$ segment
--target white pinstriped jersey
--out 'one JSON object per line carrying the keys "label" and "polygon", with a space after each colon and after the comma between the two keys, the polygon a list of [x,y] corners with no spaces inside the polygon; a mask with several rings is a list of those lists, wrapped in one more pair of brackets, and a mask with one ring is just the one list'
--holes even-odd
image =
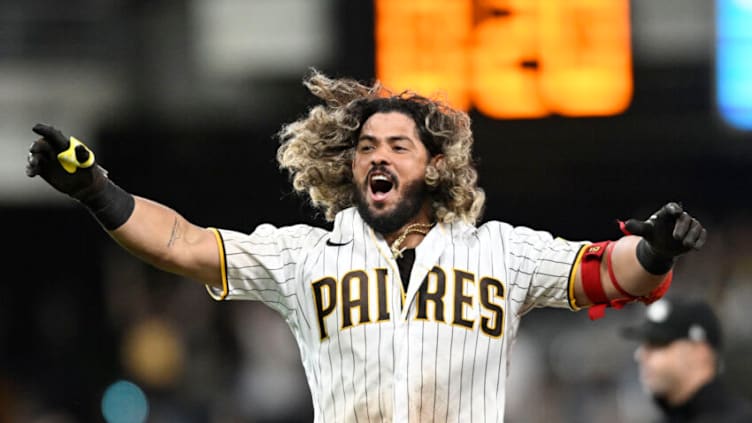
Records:
{"label": "white pinstriped jersey", "polygon": [[311,392],[316,422],[503,422],[508,358],[522,315],[533,308],[547,306],[572,309],[572,268],[586,242],[574,242],[552,237],[549,233],[492,221],[477,227],[462,223],[436,225],[418,246],[406,294],[402,286],[397,266],[385,241],[364,223],[354,207],[338,213],[331,232],[304,224],[279,228],[261,224],[251,235],[225,230],[215,230],[223,257],[223,289],[208,289],[215,299],[260,300],[281,314],[291,328],[298,345]]}

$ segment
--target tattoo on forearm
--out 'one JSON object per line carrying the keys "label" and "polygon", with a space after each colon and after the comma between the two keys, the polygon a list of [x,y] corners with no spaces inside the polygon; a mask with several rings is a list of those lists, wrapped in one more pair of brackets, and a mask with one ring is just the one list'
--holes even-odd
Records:
{"label": "tattoo on forearm", "polygon": [[172,228],[170,237],[168,241],[167,246],[168,248],[173,246],[176,240],[180,239],[179,227],[179,223],[177,218],[175,218]]}

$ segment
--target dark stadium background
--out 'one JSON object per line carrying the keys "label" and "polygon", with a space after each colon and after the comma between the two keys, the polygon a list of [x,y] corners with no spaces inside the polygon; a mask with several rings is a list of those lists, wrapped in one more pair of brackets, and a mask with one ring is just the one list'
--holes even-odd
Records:
{"label": "dark stadium background", "polygon": [[[134,380],[148,393],[153,421],[181,422],[310,421],[307,387],[277,419],[248,411],[237,378],[248,359],[236,329],[253,303],[213,304],[201,286],[146,268],[118,249],[86,211],[23,176],[10,195],[0,196],[0,215],[5,235],[3,286],[0,307],[0,422],[101,422],[100,402],[105,388],[118,379]],[[290,190],[286,175],[276,170],[274,134],[282,124],[301,115],[314,101],[301,84],[305,65],[283,74],[259,73],[235,80],[218,101],[198,73],[200,58],[193,56],[192,2],[175,0],[101,2],[77,0],[62,6],[52,0],[34,0],[22,3],[0,0],[0,65],[19,62],[54,75],[60,63],[94,63],[116,76],[125,93],[113,108],[100,112],[84,134],[59,112],[72,106],[57,94],[37,91],[39,107],[15,112],[5,122],[30,131],[0,142],[9,149],[2,165],[22,175],[26,147],[34,138],[30,128],[39,120],[51,123],[93,145],[99,160],[122,187],[175,208],[196,224],[249,231],[259,222],[326,224]],[[680,201],[709,228],[711,236],[706,249],[679,265],[672,292],[706,296],[732,319],[740,320],[738,301],[748,297],[752,257],[750,241],[752,133],[733,130],[720,121],[714,102],[712,40],[708,40],[694,60],[650,62],[634,52],[634,97],[628,110],[614,117],[493,120],[471,110],[481,184],[489,197],[483,218],[536,227],[570,239],[614,239],[620,235],[614,220],[647,216],[667,201]],[[605,411],[616,421],[639,421],[627,411],[650,407],[649,400],[633,392],[636,378],[631,345],[615,336],[616,327],[640,314],[638,305],[592,323],[585,314],[554,310],[533,311],[523,322],[521,333],[531,334],[512,361],[523,366],[528,345],[538,352],[537,372],[529,378],[539,406],[519,417],[518,402],[510,401],[509,421],[593,421]],[[332,44],[326,62],[309,64],[332,76],[346,76],[368,81],[375,77],[372,2],[332,0],[320,2],[328,9]],[[141,381],[123,359],[123,341],[135,324],[149,316],[162,318],[182,339],[183,367],[163,385]],[[752,343],[748,327],[730,324],[728,375],[751,398],[750,370],[744,361]],[[83,94],[93,87],[72,71],[66,92]],[[149,303],[119,305],[118,297],[134,289]],[[299,362],[293,359],[287,369],[303,384]],[[678,25],[683,14],[668,14],[657,19]],[[663,0],[664,10],[682,9],[681,2]],[[18,101],[9,94],[1,104],[10,111]],[[571,334],[577,345],[562,343],[557,334]],[[262,309],[252,311],[256,323],[268,317]],[[712,2],[702,3],[708,20],[712,20]],[[266,343],[268,334],[258,332],[258,343]],[[632,2],[634,8],[647,7],[643,1]]]}

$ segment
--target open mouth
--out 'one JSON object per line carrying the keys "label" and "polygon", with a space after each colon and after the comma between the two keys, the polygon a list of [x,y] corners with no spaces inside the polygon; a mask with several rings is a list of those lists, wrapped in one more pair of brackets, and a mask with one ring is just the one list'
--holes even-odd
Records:
{"label": "open mouth", "polygon": [[390,175],[383,173],[377,173],[375,172],[370,175],[369,180],[369,187],[371,195],[374,200],[379,201],[383,200],[394,187],[396,185]]}

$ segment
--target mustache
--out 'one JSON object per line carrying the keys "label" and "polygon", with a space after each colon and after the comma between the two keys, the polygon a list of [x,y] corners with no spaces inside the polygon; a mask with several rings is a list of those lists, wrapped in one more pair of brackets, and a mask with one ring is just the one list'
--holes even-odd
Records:
{"label": "mustache", "polygon": [[393,182],[396,187],[398,184],[398,180],[397,176],[392,173],[385,165],[381,164],[376,164],[378,165],[373,165],[366,175],[364,183],[367,185],[373,173],[377,172],[382,173],[388,175]]}

